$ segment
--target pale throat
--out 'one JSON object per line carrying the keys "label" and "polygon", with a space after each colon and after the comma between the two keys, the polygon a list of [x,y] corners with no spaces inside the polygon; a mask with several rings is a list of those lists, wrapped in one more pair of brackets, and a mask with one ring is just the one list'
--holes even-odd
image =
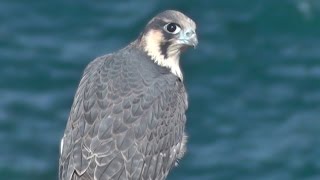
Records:
{"label": "pale throat", "polygon": [[160,31],[151,30],[143,37],[144,45],[144,49],[154,62],[160,66],[169,68],[172,73],[177,76],[182,80],[183,80],[183,75],[180,66],[180,51],[178,47],[174,47],[170,46],[168,47],[167,56],[163,55],[161,52],[160,42],[164,41],[163,40],[163,37]]}

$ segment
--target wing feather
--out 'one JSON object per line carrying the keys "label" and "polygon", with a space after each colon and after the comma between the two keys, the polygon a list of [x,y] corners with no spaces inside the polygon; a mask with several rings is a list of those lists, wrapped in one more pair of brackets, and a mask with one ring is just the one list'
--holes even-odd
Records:
{"label": "wing feather", "polygon": [[85,71],[76,93],[64,137],[64,145],[60,159],[60,179],[66,180],[86,178],[105,179],[164,179],[175,162],[181,150],[185,120],[184,114],[187,107],[186,96],[183,84],[176,79],[173,75],[169,74],[156,78],[152,76],[144,76],[145,71],[140,71],[142,65],[128,61],[122,62],[111,55],[99,58],[89,64]]}

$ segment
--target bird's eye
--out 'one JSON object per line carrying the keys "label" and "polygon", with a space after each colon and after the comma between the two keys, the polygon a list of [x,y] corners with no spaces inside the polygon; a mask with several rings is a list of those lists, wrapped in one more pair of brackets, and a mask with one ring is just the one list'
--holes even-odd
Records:
{"label": "bird's eye", "polygon": [[168,23],[170,24],[166,24],[164,27],[164,28],[168,33],[175,34],[179,33],[181,29],[178,24],[174,23]]}

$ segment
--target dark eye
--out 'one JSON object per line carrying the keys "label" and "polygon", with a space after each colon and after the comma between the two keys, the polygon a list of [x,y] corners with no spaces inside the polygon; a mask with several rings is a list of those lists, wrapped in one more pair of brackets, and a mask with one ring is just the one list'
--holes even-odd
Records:
{"label": "dark eye", "polygon": [[181,28],[175,23],[168,23],[170,24],[166,24],[164,27],[164,28],[168,33],[177,34],[179,31],[180,33]]}

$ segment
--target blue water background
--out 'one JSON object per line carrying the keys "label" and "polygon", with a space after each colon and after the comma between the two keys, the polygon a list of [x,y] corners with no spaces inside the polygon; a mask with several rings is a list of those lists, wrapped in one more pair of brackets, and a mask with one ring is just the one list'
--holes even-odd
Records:
{"label": "blue water background", "polygon": [[84,68],[95,57],[118,50],[136,38],[148,20],[156,14],[166,9],[178,9],[193,18],[197,23],[200,46],[183,54],[182,63],[190,104],[188,114],[187,131],[189,135],[187,153],[170,175],[169,179],[199,180],[320,180],[320,0],[189,0],[172,1],[166,0],[107,1],[71,0],[43,1],[33,0],[1,0],[0,5],[0,180],[57,180],[59,143],[64,130],[75,91]]}

